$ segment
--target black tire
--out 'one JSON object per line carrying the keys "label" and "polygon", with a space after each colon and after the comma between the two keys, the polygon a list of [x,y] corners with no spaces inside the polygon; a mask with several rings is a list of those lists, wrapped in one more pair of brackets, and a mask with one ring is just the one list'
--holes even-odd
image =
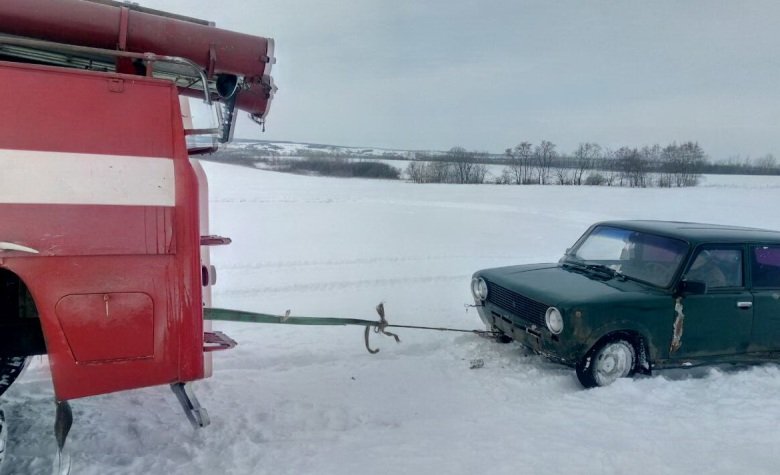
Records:
{"label": "black tire", "polygon": [[586,388],[606,386],[623,377],[631,377],[635,373],[637,365],[637,350],[631,342],[620,336],[605,338],[595,345],[576,366],[576,373],[579,381]]}
{"label": "black tire", "polygon": [[26,357],[0,357],[0,395],[6,392],[17,378],[18,378],[27,364],[28,358]]}

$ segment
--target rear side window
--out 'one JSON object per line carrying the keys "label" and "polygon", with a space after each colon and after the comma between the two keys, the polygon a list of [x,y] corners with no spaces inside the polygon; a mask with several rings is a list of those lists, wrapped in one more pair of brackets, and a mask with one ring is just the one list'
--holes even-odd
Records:
{"label": "rear side window", "polygon": [[752,278],[754,287],[765,288],[780,288],[780,246],[759,246],[753,249],[752,256]]}

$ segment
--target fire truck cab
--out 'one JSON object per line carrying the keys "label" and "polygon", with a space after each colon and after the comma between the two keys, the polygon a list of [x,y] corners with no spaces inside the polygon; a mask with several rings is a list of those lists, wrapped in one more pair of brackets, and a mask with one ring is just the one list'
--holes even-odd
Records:
{"label": "fire truck cab", "polygon": [[[208,260],[208,246],[230,242],[208,233],[206,176],[192,155],[214,150],[214,142],[230,140],[237,109],[247,110],[255,121],[264,122],[275,87],[269,75],[274,43],[270,39],[221,30],[210,23],[107,0],[4,0],[0,13],[0,84],[4,85],[0,115],[0,394],[9,386],[29,356],[47,354],[57,401],[153,385],[171,384],[191,407],[182,385],[210,375],[210,350],[232,347],[232,340],[204,325],[203,310],[214,275]],[[182,96],[195,96],[215,105],[218,124],[211,130],[194,130],[187,122]],[[215,138],[212,142],[188,147],[188,138],[204,134]]]}

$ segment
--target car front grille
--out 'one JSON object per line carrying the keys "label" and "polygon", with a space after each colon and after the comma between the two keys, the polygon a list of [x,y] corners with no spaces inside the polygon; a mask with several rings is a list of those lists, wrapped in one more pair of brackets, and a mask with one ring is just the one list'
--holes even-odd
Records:
{"label": "car front grille", "polygon": [[497,306],[526,321],[541,327],[545,327],[545,313],[549,306],[536,301],[488,281],[488,294],[487,301]]}

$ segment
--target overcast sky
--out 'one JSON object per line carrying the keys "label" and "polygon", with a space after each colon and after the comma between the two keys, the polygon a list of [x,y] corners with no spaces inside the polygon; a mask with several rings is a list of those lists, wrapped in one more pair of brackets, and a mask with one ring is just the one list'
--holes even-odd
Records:
{"label": "overcast sky", "polygon": [[240,120],[236,137],[411,149],[448,149],[456,145],[497,153],[522,141],[552,140],[564,153],[572,150],[582,141],[594,141],[611,148],[677,141],[697,140],[714,160],[735,155],[758,157],[770,153],[780,157],[778,122],[780,114],[780,1],[667,0],[655,1],[398,0],[135,0],[140,4],[215,21],[217,26],[275,38],[277,62],[272,73],[279,88],[264,135],[248,120]]}

